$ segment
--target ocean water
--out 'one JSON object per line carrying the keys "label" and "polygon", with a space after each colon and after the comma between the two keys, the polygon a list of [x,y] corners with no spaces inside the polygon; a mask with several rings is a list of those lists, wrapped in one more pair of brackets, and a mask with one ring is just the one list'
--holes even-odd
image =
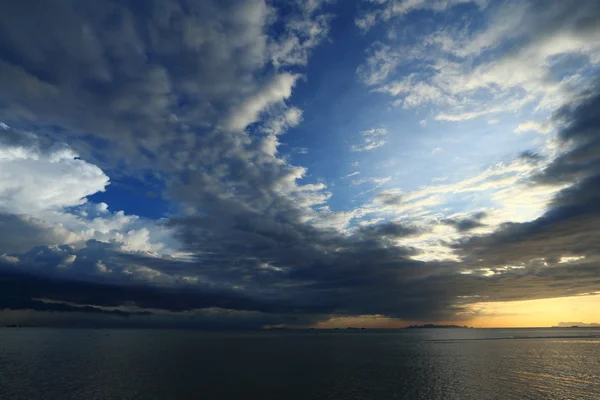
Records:
{"label": "ocean water", "polygon": [[156,330],[110,330],[9,328],[0,330],[0,399],[162,399],[421,399],[445,400],[488,399],[561,399],[600,400],[600,329],[441,329],[349,332],[341,331],[316,332],[204,333],[193,331]]}

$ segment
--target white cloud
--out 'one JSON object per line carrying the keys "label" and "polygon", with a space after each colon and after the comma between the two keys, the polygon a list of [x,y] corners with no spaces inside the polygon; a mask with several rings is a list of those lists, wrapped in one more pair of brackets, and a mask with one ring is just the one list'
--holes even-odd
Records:
{"label": "white cloud", "polygon": [[276,110],[280,112],[266,121],[262,129],[264,132],[269,133],[262,140],[261,149],[264,153],[272,157],[275,157],[280,143],[277,136],[283,133],[288,129],[297,125],[302,121],[302,111],[294,106],[283,110]]}
{"label": "white cloud", "polygon": [[17,264],[19,261],[19,257],[9,256],[5,254],[1,254],[0,257],[0,261],[3,262],[11,264]]}
{"label": "white cloud", "polygon": [[308,154],[308,148],[304,147],[296,147],[291,150],[294,152],[294,153],[303,155]]}
{"label": "white cloud", "polygon": [[245,129],[250,124],[257,121],[261,112],[265,111],[268,107],[281,102],[291,96],[293,86],[294,86],[298,76],[290,73],[281,73],[272,78],[267,84],[254,94],[246,98],[239,107],[235,109],[228,119],[226,125],[227,129],[236,131]]}
{"label": "white cloud", "polygon": [[431,84],[422,81],[418,74],[410,74],[409,76],[380,86],[375,89],[376,91],[389,94],[395,97],[403,95],[403,97],[395,102],[394,105],[403,105],[404,108],[414,108],[424,103],[447,104],[452,104],[456,101],[448,97],[444,90]]}
{"label": "white cloud", "polygon": [[16,214],[25,213],[35,215],[42,211],[49,210],[56,210],[85,204],[87,196],[104,190],[110,180],[99,167],[77,158],[77,154],[65,145],[44,146],[38,138],[28,133],[10,132],[13,137],[12,143],[7,140],[0,141],[0,211]]}
{"label": "white cloud", "polygon": [[360,132],[363,137],[363,143],[360,145],[354,145],[351,147],[352,151],[357,152],[367,151],[376,149],[383,146],[387,142],[386,138],[387,134],[387,130],[382,128],[376,129],[371,129]]}
{"label": "white cloud", "polygon": [[519,124],[515,130],[513,131],[517,133],[528,132],[537,132],[542,134],[546,134],[552,132],[552,127],[550,123],[546,121],[542,122],[532,121],[528,121]]}
{"label": "white cloud", "polygon": [[[551,2],[540,12],[541,4],[536,2],[506,2],[486,9],[487,13],[482,14],[485,24],[483,29],[471,31],[469,26],[442,26],[438,31],[421,38],[411,37],[411,41],[392,44],[374,43],[372,52],[359,69],[359,78],[377,91],[396,97],[392,104],[410,108],[428,104],[443,106],[434,119],[441,121],[458,122],[477,118],[494,113],[519,111],[527,105],[538,111],[549,111],[567,102],[582,85],[582,78],[591,67],[600,65],[600,46],[596,39],[600,33],[600,28],[590,25],[589,29],[577,29],[576,26],[593,4],[585,3],[580,8],[569,2]],[[461,2],[445,1],[419,1],[394,3],[390,9],[401,14],[417,8],[443,9]],[[401,77],[395,77],[399,64],[397,54],[402,54],[402,64],[418,63],[420,72]],[[378,55],[378,49],[388,49],[389,57]],[[564,58],[575,57],[581,61],[572,63],[564,62]],[[509,52],[503,49],[505,45],[511,44]],[[386,80],[394,75],[393,81]]]}
{"label": "white cloud", "polygon": [[357,179],[352,181],[352,185],[361,185],[367,183],[371,183],[375,185],[375,189],[382,186],[391,180],[391,177],[387,177],[377,178],[373,177],[367,178],[363,178]]}
{"label": "white cloud", "polygon": [[285,25],[285,33],[277,40],[271,41],[269,45],[269,54],[273,65],[277,68],[293,66],[301,66],[307,64],[309,52],[326,38],[329,32],[330,15],[318,13],[329,0],[309,0],[302,2],[297,2],[291,6],[299,6],[299,12],[292,15]]}
{"label": "white cloud", "polygon": [[375,85],[382,82],[394,71],[401,61],[401,55],[391,49],[391,47],[376,41],[369,50],[369,55],[366,60],[365,64],[358,67],[356,72],[359,78],[367,85]]}
{"label": "white cloud", "polygon": [[61,263],[57,265],[57,268],[68,268],[76,261],[77,257],[75,254],[70,254],[66,256],[65,256],[61,262]]}
{"label": "white cloud", "polygon": [[426,9],[440,12],[452,7],[462,4],[471,3],[477,3],[484,6],[488,1],[476,0],[392,0],[392,13],[396,15],[402,15],[413,11]]}
{"label": "white cloud", "polygon": [[349,225],[351,220],[355,218],[360,211],[356,210],[335,212],[331,210],[328,206],[322,206],[317,211],[308,222],[314,226],[323,229],[334,229],[340,232],[346,231]]}
{"label": "white cloud", "polygon": [[452,114],[441,113],[435,116],[435,120],[438,121],[457,122],[469,120],[477,118],[491,113],[503,111],[501,108],[489,108],[491,109],[481,111],[465,112],[464,113]]}
{"label": "white cloud", "polygon": [[585,256],[564,256],[560,258],[559,263],[559,264],[570,263],[571,263],[582,260],[586,258]]}
{"label": "white cloud", "polygon": [[364,3],[370,3],[371,7],[364,11],[355,19],[355,23],[361,30],[366,31],[380,22],[384,22],[396,17],[402,17],[414,11],[425,10],[440,12],[462,4],[474,3],[481,7],[485,7],[489,0],[364,0]]}
{"label": "white cloud", "polygon": [[5,128],[5,135],[0,142],[0,210],[3,214],[5,228],[14,233],[0,242],[0,246],[6,250],[21,252],[38,245],[57,245],[68,244],[80,247],[89,239],[120,243],[124,251],[140,251],[161,254],[175,251],[176,243],[170,230],[152,221],[146,220],[134,215],[126,215],[123,211],[111,212],[107,203],[88,203],[87,196],[103,191],[109,183],[109,178],[100,168],[79,158],[77,154],[65,144],[48,142],[30,133]]}
{"label": "white cloud", "polygon": [[[475,234],[483,234],[492,232],[506,222],[524,222],[533,220],[541,216],[547,209],[548,203],[563,186],[531,186],[529,179],[535,174],[540,172],[554,159],[549,155],[546,159],[535,161],[519,158],[507,163],[499,163],[473,176],[451,183],[441,183],[429,186],[425,186],[413,191],[403,191],[397,188],[385,189],[375,195],[371,203],[365,204],[355,214],[357,218],[368,221],[377,218],[422,224],[432,228],[419,235],[402,239],[402,245],[410,245],[421,250],[421,253],[413,258],[425,261],[438,260],[460,260],[448,244],[463,237]],[[475,212],[471,201],[464,202],[464,211],[449,211],[455,209],[450,206],[466,196],[470,199],[482,193],[487,200],[485,208],[476,211],[484,211],[486,215],[479,219],[483,225],[467,232],[459,232],[447,225],[439,224],[440,220],[449,218],[460,219],[467,218]]]}

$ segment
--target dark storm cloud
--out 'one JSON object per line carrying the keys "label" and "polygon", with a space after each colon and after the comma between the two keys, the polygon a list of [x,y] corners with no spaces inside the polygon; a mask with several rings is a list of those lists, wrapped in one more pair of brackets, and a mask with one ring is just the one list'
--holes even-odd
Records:
{"label": "dark storm cloud", "polygon": [[[123,254],[105,243],[89,242],[84,249],[37,247],[21,257],[18,265],[9,264],[5,266],[30,271],[31,275],[9,283],[12,295],[19,294],[21,301],[11,303],[26,306],[33,299],[43,299],[80,306],[120,307],[130,305],[143,309],[156,309],[177,313],[217,307],[223,309],[271,314],[281,322],[285,317],[308,323],[317,321],[332,313],[352,315],[380,313],[417,319],[427,317],[447,317],[454,293],[446,289],[443,277],[453,270],[449,265],[426,264],[407,259],[416,252],[409,248],[390,247],[382,240],[344,239],[333,232],[326,232],[297,225],[301,228],[297,235],[284,236],[272,235],[263,227],[261,232],[249,232],[246,225],[238,231],[241,236],[212,253],[206,246],[196,247],[196,260],[191,262],[161,260],[143,255]],[[163,273],[167,277],[142,280],[139,275],[132,277],[127,273],[137,266],[144,266]],[[59,266],[70,253],[77,257],[68,265]],[[199,278],[192,282],[179,278],[182,274]],[[97,268],[98,260],[102,262],[102,271]],[[220,243],[219,236],[209,243]],[[229,227],[227,234],[232,235],[235,231]]]}
{"label": "dark storm cloud", "polygon": [[132,315],[137,316],[145,316],[152,315],[152,313],[146,311],[138,312],[134,312],[118,310],[105,310],[101,308],[90,306],[72,306],[67,304],[41,301],[37,300],[25,299],[20,296],[11,296],[10,291],[7,295],[3,295],[0,299],[0,310],[27,310],[47,312],[56,312],[63,313],[68,312],[73,313],[98,314],[113,315],[123,317],[128,317]]}
{"label": "dark storm cloud", "polygon": [[555,121],[565,127],[560,132],[561,143],[570,150],[552,162],[537,179],[542,183],[553,183],[572,182],[592,176],[600,174],[600,136],[598,132],[600,124],[600,117],[597,111],[600,106],[600,84],[597,80],[583,95],[583,99],[576,103],[562,107],[554,116]]}
{"label": "dark storm cloud", "polygon": [[367,236],[386,236],[399,238],[403,237],[412,236],[422,232],[422,230],[414,226],[404,225],[398,223],[389,222],[385,223],[367,226],[360,229],[361,233]]}
{"label": "dark storm cloud", "polygon": [[[31,323],[55,325],[119,326],[158,327],[163,326],[211,329],[228,329],[259,328],[266,325],[275,325],[284,323],[306,326],[319,320],[319,316],[305,316],[289,310],[279,315],[272,307],[262,307],[246,301],[237,301],[245,306],[241,309],[235,309],[234,295],[221,297],[217,294],[202,293],[192,288],[175,290],[144,285],[118,285],[27,274],[20,271],[3,268],[0,272],[0,310],[27,310],[31,316],[31,311],[70,314],[62,317],[55,317],[50,320],[42,315],[33,313]],[[128,322],[112,319],[108,317],[127,317]],[[265,312],[243,310],[266,308]],[[149,308],[157,312],[140,311],[140,308]],[[84,317],[85,314],[94,318]]]}
{"label": "dark storm cloud", "polygon": [[66,239],[66,234],[58,229],[47,223],[42,220],[25,215],[14,215],[1,212],[1,204],[0,207],[0,230],[3,234],[0,234],[0,254],[5,253],[20,253],[25,252],[35,246],[45,245],[49,245],[62,242]]}
{"label": "dark storm cloud", "polygon": [[[598,247],[600,236],[600,153],[600,121],[598,114],[600,103],[600,87],[597,82],[573,103],[562,108],[555,113],[554,120],[562,126],[559,136],[566,150],[560,155],[543,171],[532,179],[534,185],[571,184],[554,196],[546,213],[534,221],[523,223],[507,223],[490,235],[472,237],[461,242],[457,247],[472,265],[478,262],[485,266],[518,265],[542,265],[539,260],[546,260],[543,268],[531,268],[535,273],[555,279],[554,285],[568,287],[574,284],[574,276],[581,289],[593,291],[600,287],[599,272],[596,266],[600,258]],[[574,266],[558,263],[561,257],[585,257],[585,262],[580,261]]]}
{"label": "dark storm cloud", "polygon": [[[53,307],[57,307],[56,311],[86,312],[79,308],[89,304],[100,307],[117,307],[125,305],[134,305],[140,308],[165,310],[175,312],[179,312],[212,307],[218,307],[235,310],[248,309],[260,311],[277,312],[277,305],[263,305],[257,304],[246,298],[233,294],[220,293],[209,289],[199,290],[191,285],[187,287],[181,286],[174,290],[174,288],[145,285],[127,284],[123,282],[117,285],[110,283],[79,279],[75,280],[56,276],[43,276],[26,274],[21,271],[2,269],[2,305],[11,309],[27,309],[40,310],[46,306],[50,311]],[[57,305],[62,303],[73,304],[79,306],[71,306],[63,304],[64,308],[59,310]],[[42,299],[49,302],[38,301],[33,299]]]}
{"label": "dark storm cloud", "polygon": [[473,229],[484,226],[486,225],[479,221],[487,215],[483,212],[474,214],[471,218],[457,219],[445,219],[440,222],[444,224],[452,226],[459,232],[467,232]]}

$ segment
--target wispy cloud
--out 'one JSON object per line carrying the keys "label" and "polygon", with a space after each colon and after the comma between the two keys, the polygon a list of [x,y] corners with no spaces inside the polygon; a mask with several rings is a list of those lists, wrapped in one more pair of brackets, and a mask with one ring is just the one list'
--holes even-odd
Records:
{"label": "wispy cloud", "polygon": [[535,132],[539,133],[546,134],[552,131],[552,126],[547,122],[528,121],[521,123],[515,128],[514,132],[518,133],[529,132]]}
{"label": "wispy cloud", "polygon": [[[520,111],[525,106],[548,111],[568,101],[581,87],[582,78],[592,65],[600,65],[600,48],[593,39],[599,33],[598,28],[575,29],[583,15],[594,15],[597,11],[595,3],[583,3],[575,7],[562,1],[543,6],[534,2],[522,2],[516,6],[509,2],[500,2],[477,13],[486,21],[482,30],[472,30],[468,26],[448,27],[426,34],[416,44],[398,39],[375,43],[365,62],[358,70],[360,79],[377,90],[395,97],[394,104],[409,108],[430,104],[442,106],[442,110],[434,118],[439,121],[464,121],[495,113]],[[401,15],[414,9],[424,8],[440,10],[465,2],[425,2],[394,3],[393,7],[387,6],[378,11],[379,19],[391,19],[393,15]],[[402,54],[401,61],[405,65],[412,61],[428,67],[419,72],[398,76],[399,59],[394,54]],[[557,61],[578,53],[587,58],[588,63],[573,63],[567,68]],[[502,46],[507,42],[516,43],[510,52],[501,51]],[[381,49],[389,49],[383,57]]]}
{"label": "wispy cloud", "polygon": [[297,154],[301,154],[303,155],[308,154],[308,148],[302,147],[296,147],[292,149],[293,152]]}
{"label": "wispy cloud", "polygon": [[374,128],[368,130],[362,131],[361,134],[363,136],[363,140],[362,144],[358,145],[354,145],[351,147],[352,151],[357,152],[368,151],[376,149],[383,146],[387,141],[387,130],[383,128]]}

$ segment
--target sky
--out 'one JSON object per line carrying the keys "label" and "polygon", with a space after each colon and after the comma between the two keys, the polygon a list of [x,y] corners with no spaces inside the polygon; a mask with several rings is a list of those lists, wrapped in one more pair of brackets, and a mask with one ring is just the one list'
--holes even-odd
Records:
{"label": "sky", "polygon": [[543,326],[600,323],[600,113],[600,2],[593,0],[256,0],[50,1],[21,0],[0,3],[0,323],[58,326],[117,326],[240,329],[275,327],[401,327],[417,323],[443,323],[477,326]]}

